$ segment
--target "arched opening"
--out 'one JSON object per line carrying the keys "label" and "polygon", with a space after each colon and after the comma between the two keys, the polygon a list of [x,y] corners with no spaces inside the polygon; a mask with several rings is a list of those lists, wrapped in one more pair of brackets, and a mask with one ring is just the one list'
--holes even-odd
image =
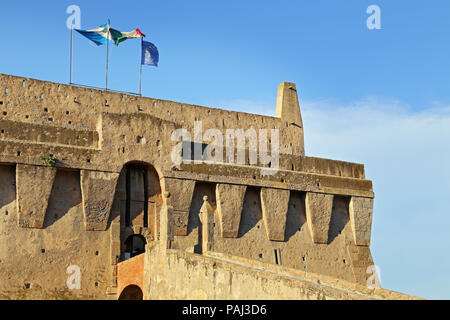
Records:
{"label": "arched opening", "polygon": [[[160,180],[158,172],[152,165],[142,162],[133,161],[126,164],[123,169],[119,178],[116,196],[116,203],[120,213],[120,239],[121,243],[120,256],[117,261],[122,261],[130,258],[145,251],[145,243],[158,239],[159,229],[159,212],[163,202],[161,192]],[[129,238],[133,235],[143,235],[139,238]]]}
{"label": "arched opening", "polygon": [[126,194],[124,223],[125,227],[139,227],[148,228],[150,232],[154,236],[156,232],[157,223],[156,215],[162,202],[161,191],[159,176],[155,169],[151,166],[141,163],[131,163],[125,166],[125,184]]}
{"label": "arched opening", "polygon": [[124,256],[125,260],[129,259],[145,252],[145,249],[146,241],[144,237],[140,235],[131,235],[126,239],[125,244],[125,251]]}
{"label": "arched opening", "polygon": [[136,285],[129,285],[123,289],[119,297],[119,300],[143,300],[143,293],[140,287]]}

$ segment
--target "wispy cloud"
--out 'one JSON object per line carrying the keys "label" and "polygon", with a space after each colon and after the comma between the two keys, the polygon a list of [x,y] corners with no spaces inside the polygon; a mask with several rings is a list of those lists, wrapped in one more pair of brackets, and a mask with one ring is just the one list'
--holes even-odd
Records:
{"label": "wispy cloud", "polygon": [[380,266],[384,287],[429,298],[450,298],[443,283],[449,283],[450,257],[442,252],[449,252],[450,241],[447,235],[450,222],[450,124],[450,107],[436,104],[431,108],[414,111],[408,105],[396,100],[389,101],[371,98],[365,100],[344,104],[333,101],[304,101],[302,107],[307,155],[357,162],[365,164],[367,178],[373,181],[374,185],[375,198],[371,248],[375,263]]}

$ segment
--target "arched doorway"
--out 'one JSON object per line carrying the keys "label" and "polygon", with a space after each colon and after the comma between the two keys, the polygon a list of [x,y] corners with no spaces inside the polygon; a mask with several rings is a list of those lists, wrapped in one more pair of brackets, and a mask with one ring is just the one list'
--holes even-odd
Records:
{"label": "arched doorway", "polygon": [[126,260],[133,257],[143,253],[145,252],[145,249],[146,241],[144,237],[140,235],[131,235],[126,239],[125,244],[125,252],[124,256],[125,260]]}
{"label": "arched doorway", "polygon": [[123,289],[119,297],[119,300],[143,300],[143,293],[140,287],[136,285],[129,285]]}
{"label": "arched doorway", "polygon": [[119,261],[126,260],[141,253],[145,252],[145,243],[158,239],[159,225],[159,213],[162,203],[162,198],[159,174],[153,166],[143,162],[134,161],[126,164],[123,169],[119,178],[119,182],[117,196],[117,202],[120,209],[120,229],[121,251]]}
{"label": "arched doorway", "polygon": [[162,202],[160,181],[159,176],[154,167],[143,163],[130,163],[125,166],[124,175],[125,173],[125,188],[126,192],[124,224],[125,227],[139,227],[148,228],[153,235],[156,231],[156,215]]}

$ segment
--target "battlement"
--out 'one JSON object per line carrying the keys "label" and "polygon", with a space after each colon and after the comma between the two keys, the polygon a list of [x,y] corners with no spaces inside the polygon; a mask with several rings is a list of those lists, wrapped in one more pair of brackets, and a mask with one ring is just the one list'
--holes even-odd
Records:
{"label": "battlement", "polygon": [[[365,178],[364,165],[304,156],[303,125],[295,84],[283,82],[278,89],[276,118],[78,87],[0,74],[0,178],[3,183],[0,187],[0,277],[8,280],[0,284],[0,295],[39,297],[51,290],[65,285],[65,265],[76,264],[84,268],[82,296],[111,297],[117,288],[117,264],[134,255],[137,243],[146,243],[148,248],[158,247],[161,252],[174,249],[202,255],[205,251],[238,257],[311,272],[362,284],[368,279],[367,268],[373,264],[369,248],[374,195],[371,181]],[[195,122],[201,121],[204,131],[215,128],[219,132],[237,129],[267,130],[269,139],[275,139],[271,130],[279,131],[279,166],[273,170],[273,163],[252,163],[249,153],[250,143],[244,144],[245,163],[228,160],[214,161],[187,160],[174,164],[174,149],[179,141],[173,140],[173,132],[183,128],[195,139]],[[217,227],[206,229],[201,213],[207,206],[211,212],[209,222]],[[30,259],[43,267],[42,274],[29,264]],[[235,145],[232,154],[236,155],[241,151]],[[17,265],[23,266],[21,272],[17,273]],[[30,285],[23,288],[23,280]]]}

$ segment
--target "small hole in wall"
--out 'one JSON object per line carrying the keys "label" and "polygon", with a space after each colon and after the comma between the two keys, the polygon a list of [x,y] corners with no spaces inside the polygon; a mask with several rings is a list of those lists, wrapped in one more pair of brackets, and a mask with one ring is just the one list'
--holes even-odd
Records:
{"label": "small hole in wall", "polygon": [[208,115],[210,116],[211,115],[211,111],[208,111]]}
{"label": "small hole in wall", "polygon": [[60,90],[60,86],[57,87],[57,91],[59,94]]}
{"label": "small hole in wall", "polygon": [[5,94],[8,94],[8,88],[5,88]]}
{"label": "small hole in wall", "polygon": [[17,153],[17,156],[20,156],[21,154],[21,152],[19,150]]}
{"label": "small hole in wall", "polygon": [[78,103],[78,101],[76,97],[74,99],[74,103]]}
{"label": "small hole in wall", "polygon": [[261,260],[263,258],[263,254],[261,253],[258,255]]}
{"label": "small hole in wall", "polygon": [[283,183],[285,182],[285,179],[283,179],[279,180]]}
{"label": "small hole in wall", "polygon": [[5,211],[5,212],[6,217],[9,213],[8,211]]}
{"label": "small hole in wall", "polygon": [[7,112],[5,111],[2,113],[5,117],[7,114]]}
{"label": "small hole in wall", "polygon": [[296,204],[293,204],[293,208],[295,209],[296,208]]}
{"label": "small hole in wall", "polygon": [[25,87],[26,83],[26,81],[22,81],[22,87]]}
{"label": "small hole in wall", "polygon": [[29,283],[25,283],[24,285],[26,289],[29,289],[31,286],[31,284]]}
{"label": "small hole in wall", "polygon": [[90,163],[91,161],[90,157],[89,159],[88,157],[87,162]]}
{"label": "small hole in wall", "polygon": [[3,101],[0,101],[0,105],[3,105]]}
{"label": "small hole in wall", "polygon": [[66,115],[69,115],[70,113],[70,111],[66,111]]}
{"label": "small hole in wall", "polygon": [[68,121],[68,124],[71,125],[72,123],[72,121]]}
{"label": "small hole in wall", "polygon": [[48,108],[44,108],[44,112],[48,112]]}
{"label": "small hole in wall", "polygon": [[95,287],[98,287],[99,284],[96,280],[95,285]]}
{"label": "small hole in wall", "polygon": [[41,253],[45,253],[47,251],[45,249],[41,249]]}
{"label": "small hole in wall", "polygon": [[94,96],[94,94],[91,90],[90,98],[92,99]]}
{"label": "small hole in wall", "polygon": [[343,263],[346,264],[346,260],[344,259],[343,258]]}
{"label": "small hole in wall", "polygon": [[0,132],[1,133],[3,134],[5,132],[4,129],[1,129]]}
{"label": "small hole in wall", "polygon": [[26,115],[25,118],[28,119],[29,119],[29,115]]}
{"label": "small hole in wall", "polygon": [[105,100],[105,107],[109,107],[109,104],[107,100]]}
{"label": "small hole in wall", "polygon": [[167,113],[170,117],[171,114],[169,110]]}
{"label": "small hole in wall", "polygon": [[43,93],[40,95],[40,99],[43,99],[44,98],[44,94]]}
{"label": "small hole in wall", "polygon": [[126,101],[125,100],[124,96],[122,96],[121,99],[122,102]]}
{"label": "small hole in wall", "polygon": [[302,261],[305,262],[306,260],[306,256],[302,256]]}
{"label": "small hole in wall", "polygon": [[48,121],[53,122],[53,118],[48,118]]}
{"label": "small hole in wall", "polygon": [[258,223],[257,228],[257,229],[261,229],[259,228],[261,227]]}
{"label": "small hole in wall", "polygon": [[155,108],[157,108],[157,103],[155,101],[153,104],[154,109]]}
{"label": "small hole in wall", "polygon": [[99,255],[99,251],[95,251],[95,255],[98,256]]}

